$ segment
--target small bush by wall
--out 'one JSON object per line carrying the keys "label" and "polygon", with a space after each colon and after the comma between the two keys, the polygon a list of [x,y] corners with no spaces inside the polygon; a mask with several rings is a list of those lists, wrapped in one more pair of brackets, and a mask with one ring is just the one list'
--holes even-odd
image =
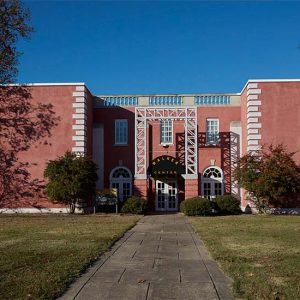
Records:
{"label": "small bush by wall", "polygon": [[198,215],[207,216],[212,214],[212,209],[214,208],[214,204],[209,200],[205,198],[195,197],[196,198],[191,198],[183,201],[180,206],[180,211],[189,216],[194,216]]}
{"label": "small bush by wall", "polygon": [[224,196],[220,196],[215,198],[215,202],[217,206],[217,211],[218,209],[221,214],[238,214],[241,212],[240,207],[240,201],[232,196],[230,195],[226,195]]}
{"label": "small bush by wall", "polygon": [[133,197],[128,198],[123,205],[121,211],[123,213],[142,214],[146,211],[147,207],[147,201],[144,199],[140,197],[136,196],[131,196]]}

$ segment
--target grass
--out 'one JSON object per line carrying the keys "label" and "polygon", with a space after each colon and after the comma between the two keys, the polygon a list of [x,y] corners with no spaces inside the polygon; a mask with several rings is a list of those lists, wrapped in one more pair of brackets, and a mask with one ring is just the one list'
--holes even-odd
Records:
{"label": "grass", "polygon": [[234,280],[233,287],[233,293],[237,298],[248,299],[300,299],[300,217],[296,216],[242,216],[210,217],[194,217],[190,218],[191,223],[196,231],[204,242],[214,258],[219,262],[223,270]]}
{"label": "grass", "polygon": [[103,253],[127,230],[135,224],[140,217],[134,216],[102,215],[78,216],[56,216],[52,215],[26,216],[17,216],[0,216],[0,299],[53,299],[62,293],[66,286]]}

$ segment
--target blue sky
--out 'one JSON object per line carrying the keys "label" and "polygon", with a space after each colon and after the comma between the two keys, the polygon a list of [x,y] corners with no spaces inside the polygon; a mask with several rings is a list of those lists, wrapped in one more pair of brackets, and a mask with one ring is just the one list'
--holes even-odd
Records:
{"label": "blue sky", "polygon": [[106,2],[71,1],[45,2],[28,1],[24,3],[31,9],[32,21],[35,31],[29,41],[20,41],[18,47],[23,53],[20,60],[18,81],[23,83],[42,82],[85,82],[94,94],[198,93],[211,93],[240,92],[248,79],[267,78],[300,78],[300,2],[259,1],[255,2],[244,1],[172,2],[168,1]]}

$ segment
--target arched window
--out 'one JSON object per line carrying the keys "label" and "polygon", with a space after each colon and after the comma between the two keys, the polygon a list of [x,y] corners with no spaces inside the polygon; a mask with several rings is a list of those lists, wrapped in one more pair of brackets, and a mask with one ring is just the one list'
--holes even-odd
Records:
{"label": "arched window", "polygon": [[128,168],[124,167],[115,167],[110,173],[110,187],[112,188],[116,188],[118,191],[118,198],[120,201],[124,201],[129,197],[132,195],[132,176],[131,172]]}
{"label": "arched window", "polygon": [[214,167],[209,167],[205,169],[202,175],[202,195],[207,198],[210,199],[223,195],[223,173],[221,169],[219,167],[213,166]]}

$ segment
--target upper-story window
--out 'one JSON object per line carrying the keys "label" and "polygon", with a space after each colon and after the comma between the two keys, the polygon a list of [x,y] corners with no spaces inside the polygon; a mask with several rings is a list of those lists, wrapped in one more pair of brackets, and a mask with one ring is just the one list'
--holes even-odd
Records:
{"label": "upper-story window", "polygon": [[119,119],[115,120],[115,144],[121,145],[125,145],[128,144],[128,120],[126,119]]}
{"label": "upper-story window", "polygon": [[216,144],[218,143],[219,135],[219,119],[212,118],[208,118],[207,120],[206,118],[206,144]]}
{"label": "upper-story window", "polygon": [[162,144],[172,144],[173,142],[173,123],[171,119],[167,119],[165,120],[161,120],[160,125],[160,137],[161,135],[160,142]]}

